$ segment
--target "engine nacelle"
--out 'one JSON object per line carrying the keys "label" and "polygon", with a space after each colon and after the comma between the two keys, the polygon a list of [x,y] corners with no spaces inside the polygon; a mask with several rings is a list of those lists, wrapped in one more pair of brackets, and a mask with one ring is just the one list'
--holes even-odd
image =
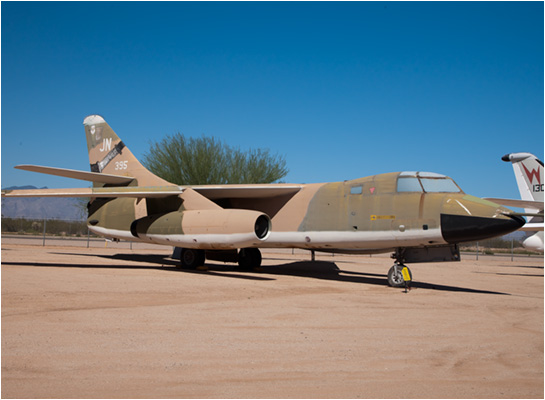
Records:
{"label": "engine nacelle", "polygon": [[234,249],[246,247],[256,247],[268,237],[271,227],[271,221],[267,215],[257,211],[237,209],[220,209],[216,210],[186,210],[148,216],[134,221],[131,225],[131,231],[132,235],[144,241],[151,243],[189,248],[210,249]]}

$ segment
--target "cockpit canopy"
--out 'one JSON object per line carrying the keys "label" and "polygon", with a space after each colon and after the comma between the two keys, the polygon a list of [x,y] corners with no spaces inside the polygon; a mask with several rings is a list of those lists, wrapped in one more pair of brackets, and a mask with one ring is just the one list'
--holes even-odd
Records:
{"label": "cockpit canopy", "polygon": [[409,192],[442,193],[458,193],[462,192],[456,183],[450,178],[444,175],[428,172],[403,171],[399,174],[397,184],[397,192]]}

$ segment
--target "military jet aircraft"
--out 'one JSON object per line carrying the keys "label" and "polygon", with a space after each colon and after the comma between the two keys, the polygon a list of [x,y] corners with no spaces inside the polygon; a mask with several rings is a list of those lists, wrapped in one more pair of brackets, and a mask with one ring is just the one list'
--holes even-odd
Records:
{"label": "military jet aircraft", "polygon": [[495,203],[465,194],[451,178],[437,173],[408,171],[381,174],[342,182],[307,184],[266,184],[179,186],[165,181],[145,169],[100,115],[90,115],[84,119],[91,172],[31,165],[20,165],[15,168],[93,182],[93,188],[19,190],[3,191],[1,196],[14,197],[46,196],[89,197],[87,225],[91,231],[106,238],[139,241],[182,248],[181,268],[194,268],[204,265],[206,259],[236,261],[242,269],[261,265],[260,248],[295,248],[329,252],[366,254],[392,252],[395,262],[388,272],[388,281],[391,286],[401,287],[413,276],[403,263],[438,261],[459,261],[458,243],[485,239],[514,231],[524,224],[524,219]]}

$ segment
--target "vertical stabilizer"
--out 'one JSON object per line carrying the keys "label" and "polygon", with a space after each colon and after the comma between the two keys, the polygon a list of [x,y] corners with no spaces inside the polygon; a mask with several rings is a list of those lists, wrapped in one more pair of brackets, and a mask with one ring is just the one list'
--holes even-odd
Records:
{"label": "vertical stabilizer", "polygon": [[[502,161],[510,162],[512,163],[518,187],[523,200],[527,200],[544,201],[544,193],[543,162],[538,159],[533,154],[527,153],[511,153],[502,157]],[[535,210],[530,209],[526,209],[526,212],[535,212]]]}
{"label": "vertical stabilizer", "polygon": [[90,115],[85,118],[83,122],[85,129],[91,170],[92,172],[123,176],[131,176],[136,178],[138,186],[160,186],[169,185],[168,182],[148,171],[136,158],[101,116],[97,115]]}

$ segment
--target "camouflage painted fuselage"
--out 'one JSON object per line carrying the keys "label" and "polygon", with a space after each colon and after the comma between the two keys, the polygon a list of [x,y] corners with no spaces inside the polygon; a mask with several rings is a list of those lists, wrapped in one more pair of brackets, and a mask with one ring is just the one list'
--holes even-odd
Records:
{"label": "camouflage painted fuselage", "polygon": [[[437,246],[488,237],[493,233],[501,235],[504,230],[510,231],[514,225],[512,218],[502,215],[506,210],[491,202],[459,192],[455,193],[397,192],[397,183],[401,173],[389,173],[343,182],[301,185],[297,193],[269,198],[237,197],[216,197],[213,201],[206,198],[207,190],[203,187],[181,188],[183,194],[159,199],[142,199],[122,198],[107,200],[97,199],[90,207],[89,223],[92,230],[102,235],[129,240],[141,240],[157,243],[204,249],[229,249],[245,247],[287,247],[354,252],[384,252],[400,247],[416,247]],[[242,244],[234,236],[253,231],[250,222],[243,223],[245,216],[221,219],[220,214],[237,214],[249,209],[267,215],[271,218],[270,232],[262,239],[250,235]],[[466,227],[455,227],[447,218],[459,218],[458,222],[468,218],[476,223],[490,218],[487,228],[477,229],[471,224]],[[201,221],[185,221],[195,209],[200,210]],[[194,204],[184,201],[186,191],[201,199]],[[225,235],[225,240],[211,243],[209,236],[214,234]],[[226,192],[231,193],[236,185],[225,185]],[[134,222],[145,219],[146,223],[135,227]],[[225,208],[211,208],[210,204],[222,204]],[[270,185],[280,188],[284,185]]]}

